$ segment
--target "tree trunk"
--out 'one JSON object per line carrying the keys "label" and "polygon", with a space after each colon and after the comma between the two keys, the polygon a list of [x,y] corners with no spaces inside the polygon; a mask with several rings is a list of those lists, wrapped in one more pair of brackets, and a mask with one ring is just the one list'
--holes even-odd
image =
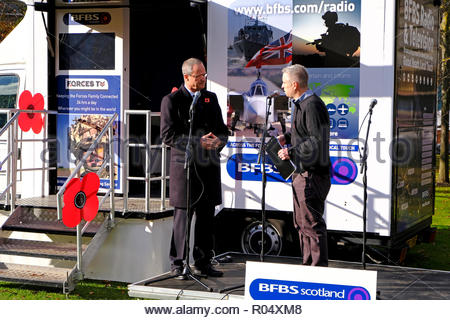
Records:
{"label": "tree trunk", "polygon": [[442,65],[441,81],[442,85],[442,98],[441,121],[440,153],[439,170],[439,174],[437,182],[444,183],[449,183],[449,138],[448,134],[449,126],[450,88],[450,15],[449,11],[450,7],[450,0],[444,0],[441,7],[442,17],[440,29],[441,33]]}

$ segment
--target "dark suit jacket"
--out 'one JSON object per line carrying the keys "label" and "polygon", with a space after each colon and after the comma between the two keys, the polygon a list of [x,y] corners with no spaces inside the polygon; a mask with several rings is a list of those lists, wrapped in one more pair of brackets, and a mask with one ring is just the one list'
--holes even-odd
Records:
{"label": "dark suit jacket", "polygon": [[309,171],[317,173],[328,174],[330,167],[329,147],[330,133],[330,122],[328,112],[324,103],[317,95],[313,94],[305,99],[295,106],[292,118],[292,125],[291,132],[285,135],[286,142],[292,145],[289,150],[289,155],[297,167],[297,172]]}
{"label": "dark suit jacket", "polygon": [[[223,120],[221,111],[216,94],[202,89],[200,98],[194,108],[193,137],[192,142],[193,148],[191,172],[191,205],[195,202],[200,196],[215,205],[221,204],[220,157],[219,153],[226,143],[228,138],[228,130]],[[175,207],[186,208],[186,172],[184,168],[186,148],[189,135],[189,109],[193,99],[183,84],[180,89],[163,97],[161,104],[161,135],[163,142],[171,147],[169,195],[171,205]],[[218,150],[204,150],[200,144],[200,137],[211,132],[221,139],[222,143]]]}

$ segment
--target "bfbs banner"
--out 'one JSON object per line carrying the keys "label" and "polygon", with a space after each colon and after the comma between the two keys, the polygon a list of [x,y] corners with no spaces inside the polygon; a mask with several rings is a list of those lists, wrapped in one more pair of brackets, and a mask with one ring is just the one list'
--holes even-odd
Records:
{"label": "bfbs banner", "polygon": [[[245,295],[246,299],[259,300],[376,300],[376,289],[377,271],[372,271],[317,267],[283,264],[252,262],[247,262],[246,267],[246,282]],[[277,270],[276,274],[272,270]]]}

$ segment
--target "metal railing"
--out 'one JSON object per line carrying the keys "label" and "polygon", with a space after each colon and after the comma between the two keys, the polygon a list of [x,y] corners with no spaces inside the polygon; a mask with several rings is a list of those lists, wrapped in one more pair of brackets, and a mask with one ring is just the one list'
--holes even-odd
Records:
{"label": "metal railing", "polygon": [[[125,110],[124,124],[125,128],[125,141],[123,146],[124,150],[123,181],[123,212],[125,213],[129,211],[128,202],[128,197],[129,181],[145,181],[145,212],[150,213],[151,187],[151,182],[161,180],[161,205],[160,209],[165,210],[167,179],[171,178],[167,174],[166,166],[167,152],[168,147],[164,144],[152,145],[151,127],[152,117],[160,117],[160,112],[152,112],[148,110]],[[129,147],[141,148],[145,148],[145,176],[141,177],[129,176]],[[130,143],[129,134],[130,115],[145,115],[146,121],[146,136],[145,143]],[[161,175],[156,177],[151,177],[151,153],[152,149],[161,149]]]}
{"label": "metal railing", "polygon": [[[150,213],[150,186],[152,181],[161,181],[161,211],[166,209],[166,195],[167,179],[171,178],[167,174],[167,151],[169,147],[164,144],[152,145],[151,126],[153,117],[160,117],[160,113],[140,110],[124,110],[124,118],[125,136],[122,144],[124,157],[122,165],[123,169],[122,177],[124,212],[128,212],[128,197],[129,181],[145,181],[145,212]],[[17,178],[18,172],[42,170],[42,182],[41,195],[45,196],[46,171],[58,169],[55,167],[46,166],[44,157],[42,167],[38,168],[24,168],[18,169],[18,143],[42,142],[44,150],[48,150],[48,143],[56,142],[56,139],[49,139],[47,130],[48,124],[48,117],[44,116],[43,139],[18,139],[18,120],[20,113],[43,113],[47,115],[58,115],[57,111],[8,109],[0,110],[0,114],[6,112],[8,121],[0,130],[0,137],[8,131],[7,150],[5,158],[0,160],[0,172],[6,172],[6,187],[0,194],[0,198],[6,194],[6,205],[10,205],[12,214],[16,206]],[[76,176],[80,177],[81,169],[91,155],[96,149],[104,135],[108,132],[109,136],[109,150],[100,168],[95,174],[100,175],[109,163],[110,188],[99,202],[99,210],[109,196],[110,200],[110,209],[108,227],[113,227],[115,223],[114,218],[115,209],[114,158],[114,140],[113,123],[119,116],[115,112],[111,117],[96,139],[85,153],[56,195],[57,209],[57,219],[62,220],[63,195],[70,180]],[[129,115],[146,115],[146,136],[145,143],[129,143]],[[128,147],[145,148],[145,177],[140,177],[129,176],[129,156]],[[91,222],[87,222],[83,227],[79,224],[76,231],[77,237],[77,263],[76,267],[79,279],[82,279],[82,237]],[[161,176],[151,177],[151,152],[157,149],[161,149]],[[2,171],[2,166],[7,162],[7,169]]]}
{"label": "metal railing", "polygon": [[[57,111],[41,110],[3,109],[5,110],[0,110],[0,113],[7,114],[8,121],[0,130],[0,137],[6,132],[8,132],[7,147],[7,153],[4,159],[0,160],[0,172],[6,172],[6,187],[0,194],[1,199],[6,193],[5,202],[5,206],[10,206],[10,210],[11,214],[15,210],[17,191],[17,172],[34,171],[42,170],[41,197],[45,196],[45,192],[46,172],[50,170],[56,170],[56,167],[46,167],[44,156],[42,159],[42,167],[38,168],[22,168],[18,169],[17,165],[18,157],[18,143],[39,142],[43,142],[43,150],[48,150],[48,142],[56,142],[56,139],[49,139],[47,130],[48,118],[46,115],[56,115]],[[21,113],[44,113],[43,138],[41,139],[19,139],[18,128],[18,118]],[[7,169],[3,170],[4,163],[7,163]]]}
{"label": "metal railing", "polygon": [[[114,182],[114,138],[113,126],[114,120],[118,117],[118,113],[114,113],[101,132],[72,172],[57,194],[56,201],[57,199],[57,212],[58,220],[62,219],[62,207],[63,200],[62,198],[68,184],[75,176],[80,177],[80,170],[97,147],[103,136],[108,132],[109,138],[109,151],[107,156],[99,170],[95,173],[98,175],[103,171],[109,159],[109,167],[110,187],[99,203],[99,210],[109,196],[110,200],[109,226],[111,229],[114,225],[115,201]],[[77,225],[77,267],[79,279],[82,279],[82,236],[91,222],[87,222],[82,229],[80,224]]]}

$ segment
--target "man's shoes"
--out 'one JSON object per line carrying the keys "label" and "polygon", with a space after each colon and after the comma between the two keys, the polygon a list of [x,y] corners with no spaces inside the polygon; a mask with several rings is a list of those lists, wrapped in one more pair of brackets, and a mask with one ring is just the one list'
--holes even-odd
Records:
{"label": "man's shoes", "polygon": [[223,276],[223,272],[216,269],[210,264],[208,264],[208,265],[200,267],[194,266],[192,270],[193,274],[199,276],[206,276],[217,277],[221,277]]}
{"label": "man's shoes", "polygon": [[171,275],[175,277],[174,278],[181,280],[186,280],[187,278],[187,276],[183,274],[183,267],[176,267],[171,270]]}

